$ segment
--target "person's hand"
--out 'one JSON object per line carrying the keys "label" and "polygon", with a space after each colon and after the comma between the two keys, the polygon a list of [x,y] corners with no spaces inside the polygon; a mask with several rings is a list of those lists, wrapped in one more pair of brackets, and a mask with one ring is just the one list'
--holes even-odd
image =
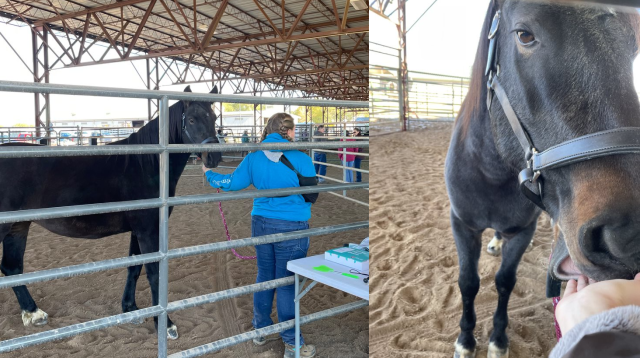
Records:
{"label": "person's hand", "polygon": [[621,280],[623,279],[605,281],[589,284],[587,278],[581,275],[578,280],[571,280],[567,283],[564,295],[556,307],[556,318],[560,327],[563,332],[567,332],[575,326],[589,317],[608,310],[618,307],[630,305],[636,305],[640,306],[640,273],[636,275],[634,280]]}
{"label": "person's hand", "polygon": [[203,165],[202,163],[202,169],[203,173],[205,173],[210,170],[209,168],[205,167],[204,163]]}

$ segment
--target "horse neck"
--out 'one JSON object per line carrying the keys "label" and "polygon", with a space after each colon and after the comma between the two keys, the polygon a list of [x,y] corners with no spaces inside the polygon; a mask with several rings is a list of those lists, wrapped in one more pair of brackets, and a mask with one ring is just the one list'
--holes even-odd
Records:
{"label": "horse neck", "polygon": [[[127,144],[159,144],[159,140],[158,125],[159,127],[158,117],[156,117],[137,132],[126,139]],[[170,107],[169,116],[169,144],[184,144],[182,136],[181,125],[181,120],[184,107],[180,101]],[[190,156],[190,153],[170,153],[169,158],[170,184],[171,192],[174,189],[185,167]],[[159,169],[159,162],[154,161],[156,164],[153,169],[157,173]]]}
{"label": "horse neck", "polygon": [[[481,168],[484,174],[489,176],[494,180],[500,181],[512,176],[514,172],[503,159],[499,154],[492,129],[491,119],[486,105],[482,103],[481,107],[477,114],[470,120],[466,131],[466,135],[462,136],[460,123],[454,124],[454,134],[452,138],[452,142],[456,147],[456,151],[463,152],[466,154],[457,158],[470,161],[464,165]],[[481,98],[486,98],[486,92],[483,92]]]}

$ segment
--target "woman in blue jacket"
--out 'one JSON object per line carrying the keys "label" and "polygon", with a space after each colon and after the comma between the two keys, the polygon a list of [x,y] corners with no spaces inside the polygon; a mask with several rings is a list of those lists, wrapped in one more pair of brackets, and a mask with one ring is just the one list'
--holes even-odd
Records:
{"label": "woman in blue jacket", "polygon": [[[259,190],[298,187],[299,183],[297,174],[280,161],[281,156],[285,156],[302,176],[315,177],[315,170],[311,158],[303,152],[296,150],[254,151],[247,155],[232,174],[222,175],[211,171],[203,166],[206,177],[211,186],[228,191],[242,190],[252,184]],[[254,198],[252,214],[252,237],[308,229],[308,221],[311,216],[311,203],[305,201],[302,195],[291,195],[283,197]],[[286,269],[288,261],[306,257],[309,246],[309,237],[270,244],[256,245],[258,271],[256,283],[267,281],[294,275]],[[256,330],[273,324],[271,316],[274,294],[277,289],[277,310],[279,323],[294,319],[294,285],[254,293],[254,315],[252,323]],[[286,143],[294,140],[295,126],[293,118],[285,113],[278,113],[270,117],[262,135],[261,143]],[[294,327],[280,333],[285,345],[285,358],[295,357],[295,336]],[[316,351],[314,345],[305,345],[301,334],[300,340],[301,344],[300,356],[307,358],[314,357]],[[256,345],[262,345],[268,342],[264,336],[253,340]]]}

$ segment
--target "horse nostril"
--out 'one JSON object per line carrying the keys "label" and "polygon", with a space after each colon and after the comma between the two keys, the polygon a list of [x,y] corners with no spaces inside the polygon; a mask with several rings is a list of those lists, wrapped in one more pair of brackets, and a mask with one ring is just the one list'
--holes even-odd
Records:
{"label": "horse nostril", "polygon": [[636,244],[636,237],[640,229],[639,223],[623,218],[616,218],[609,217],[598,220],[592,220],[581,227],[580,244],[581,250],[588,259],[595,264],[605,266],[618,265],[623,264],[629,267],[636,267],[640,261],[640,249]]}

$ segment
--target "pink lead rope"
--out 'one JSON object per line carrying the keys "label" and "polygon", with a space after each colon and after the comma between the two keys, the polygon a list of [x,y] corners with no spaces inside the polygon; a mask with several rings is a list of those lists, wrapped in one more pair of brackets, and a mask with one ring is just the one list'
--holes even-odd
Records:
{"label": "pink lead rope", "polygon": [[[224,215],[221,202],[219,202],[219,210],[224,226],[227,238],[227,241],[231,241],[231,240],[226,219]],[[245,260],[249,260],[256,259],[256,256],[244,256],[237,253],[235,249],[232,248],[231,250],[236,257]],[[217,189],[217,193],[221,193],[219,189]]]}
{"label": "pink lead rope", "polygon": [[556,307],[560,300],[560,297],[553,297],[552,299],[554,311],[554,320],[555,330],[557,341],[559,341],[562,337],[562,333],[558,323],[555,315]]}

